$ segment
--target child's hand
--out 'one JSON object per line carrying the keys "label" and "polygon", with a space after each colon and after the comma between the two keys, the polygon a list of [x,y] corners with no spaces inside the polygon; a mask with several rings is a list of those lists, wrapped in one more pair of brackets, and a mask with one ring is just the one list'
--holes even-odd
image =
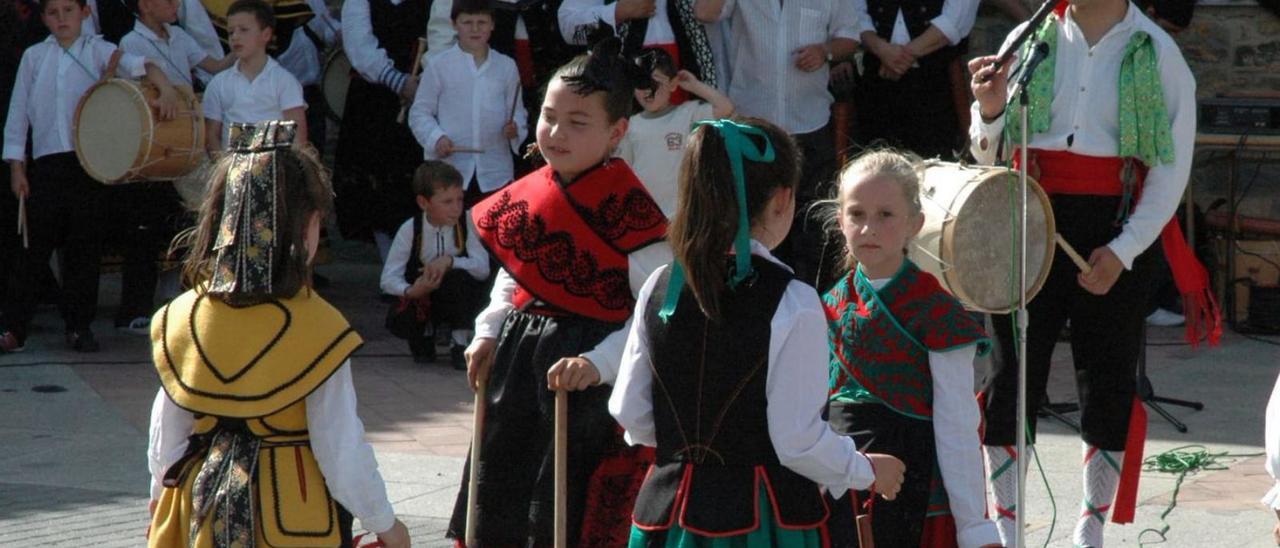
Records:
{"label": "child's hand", "polygon": [[518,137],[518,129],[514,121],[508,121],[503,128],[503,134],[505,138],[510,139],[514,139]]}
{"label": "child's hand", "polygon": [[410,287],[405,291],[404,296],[411,299],[417,299],[426,297],[440,286],[443,276],[441,273],[428,269],[425,266],[418,277]]}
{"label": "child's hand", "polygon": [[678,71],[674,79],[678,87],[690,92],[694,92],[696,87],[700,86],[702,83],[697,77],[687,70],[681,69],[683,70]]}
{"label": "child's hand", "polygon": [[570,391],[577,391],[584,390],[596,384],[600,381],[599,371],[589,359],[582,357],[561,358],[547,372],[548,389],[553,391],[562,389]]}
{"label": "child's hand", "polygon": [[434,148],[437,156],[440,158],[445,158],[451,155],[454,147],[454,145],[450,139],[446,136],[442,136],[436,143]]}
{"label": "child's hand", "polygon": [[473,390],[478,390],[478,379],[483,376],[487,378],[490,367],[491,368],[497,343],[496,339],[488,337],[478,337],[473,340],[464,353],[467,364],[467,373],[469,382]]}
{"label": "child's hand", "polygon": [[905,46],[887,43],[883,43],[872,51],[881,60],[883,67],[887,68],[888,72],[898,76],[899,78],[912,68],[916,61],[915,57]]}
{"label": "child's hand", "polygon": [[424,267],[424,271],[432,271],[433,275],[437,275],[442,279],[452,267],[454,262],[454,257],[447,255],[442,255],[432,260]]}
{"label": "child's hand", "polygon": [[26,175],[25,169],[19,168],[17,169],[11,169],[11,190],[15,197],[20,199],[29,196],[29,184]]}
{"label": "child's hand", "polygon": [[812,72],[817,70],[826,64],[826,48],[825,44],[811,44],[811,45],[800,48],[794,52],[795,58],[794,64],[799,69],[805,72]]}
{"label": "child's hand", "polygon": [[419,76],[415,75],[411,75],[407,79],[404,85],[399,92],[399,95],[402,105],[409,105],[413,103],[419,83]]}
{"label": "child's hand", "polygon": [[897,458],[890,455],[873,453],[865,455],[872,463],[875,476],[874,486],[876,491],[886,500],[894,500],[899,492],[904,479],[905,465]]}
{"label": "child's hand", "polygon": [[397,518],[392,527],[386,531],[377,533],[378,540],[387,548],[410,548],[410,537],[406,526]]}
{"label": "child's hand", "polygon": [[160,119],[165,121],[174,119],[177,114],[179,106],[179,96],[175,89],[171,86],[164,86],[159,88],[159,95],[153,106],[157,109]]}

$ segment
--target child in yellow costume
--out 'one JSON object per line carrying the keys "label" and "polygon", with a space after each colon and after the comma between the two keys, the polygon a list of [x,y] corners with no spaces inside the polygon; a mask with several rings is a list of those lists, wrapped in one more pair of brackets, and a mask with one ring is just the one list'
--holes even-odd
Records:
{"label": "child in yellow costume", "polygon": [[292,121],[231,126],[228,153],[215,163],[184,271],[195,286],[155,314],[152,325],[153,357],[162,385],[152,409],[148,456],[152,480],[152,519],[148,545],[156,547],[350,546],[353,515],[388,546],[410,546],[406,527],[395,517],[357,411],[348,358],[363,342],[340,313],[310,288],[311,262],[318,242],[320,222],[331,209],[333,192],[313,152],[291,149],[296,128]]}

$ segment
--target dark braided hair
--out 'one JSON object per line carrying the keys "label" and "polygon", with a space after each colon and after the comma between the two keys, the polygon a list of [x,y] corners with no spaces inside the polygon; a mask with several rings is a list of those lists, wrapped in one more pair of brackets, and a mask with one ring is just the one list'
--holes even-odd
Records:
{"label": "dark braided hair", "polygon": [[586,96],[599,92],[605,93],[605,109],[610,123],[631,115],[633,110],[633,92],[637,89],[652,91],[656,87],[651,75],[652,70],[638,59],[628,57],[622,54],[622,43],[606,25],[598,24],[589,35],[593,40],[589,53],[577,57],[559,69],[554,77],[563,80],[573,92],[581,96]]}

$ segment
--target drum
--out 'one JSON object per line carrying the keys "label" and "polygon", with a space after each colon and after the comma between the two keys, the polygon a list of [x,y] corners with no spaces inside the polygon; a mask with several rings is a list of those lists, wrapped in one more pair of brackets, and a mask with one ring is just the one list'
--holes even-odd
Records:
{"label": "drum", "polygon": [[174,120],[161,121],[148,103],[159,95],[152,85],[122,79],[109,79],[92,86],[79,101],[74,118],[74,142],[76,154],[87,173],[98,181],[109,184],[143,180],[172,180],[188,172],[206,157],[204,123],[199,99],[190,88],[177,87],[182,105]]}
{"label": "drum", "polygon": [[341,122],[352,74],[352,65],[342,49],[333,49],[327,54],[321,81],[321,86],[324,99],[324,106],[329,117],[340,124]]}
{"label": "drum", "polygon": [[[920,198],[925,219],[923,227],[910,249],[910,258],[922,269],[931,273],[958,299],[969,309],[989,313],[1008,313],[1018,306],[1018,292],[1016,234],[1020,227],[1020,196],[1017,172],[1000,167],[964,165],[933,161],[927,163],[920,187]],[[1028,179],[1027,256],[1027,301],[1031,300],[1045,283],[1053,259],[1055,222],[1048,196],[1034,180]]]}

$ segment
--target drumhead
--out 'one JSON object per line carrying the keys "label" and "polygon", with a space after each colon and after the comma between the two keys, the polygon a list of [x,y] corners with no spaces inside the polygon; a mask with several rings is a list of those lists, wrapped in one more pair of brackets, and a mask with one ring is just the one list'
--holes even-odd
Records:
{"label": "drumhead", "polygon": [[321,83],[327,114],[337,122],[341,122],[346,100],[348,88],[350,84],[352,66],[348,58],[341,49],[330,52],[327,58]]}
{"label": "drumhead", "polygon": [[[924,269],[933,273],[948,290],[970,309],[1003,314],[1016,308],[1018,300],[1017,236],[1020,230],[1020,196],[1017,173],[1003,168],[985,167],[964,167],[954,164],[929,165],[921,189],[926,218],[925,226],[912,249],[912,258]],[[1027,250],[1027,301],[1033,299],[1047,277],[1053,257],[1054,218],[1048,197],[1035,181],[1031,180],[1028,185]]]}
{"label": "drumhead", "polygon": [[109,183],[117,182],[126,177],[144,151],[142,146],[149,145],[149,138],[144,138],[144,124],[149,124],[151,113],[139,89],[125,81],[109,80],[92,87],[82,99],[77,109],[74,133],[75,149],[81,163],[87,173],[100,182]]}

